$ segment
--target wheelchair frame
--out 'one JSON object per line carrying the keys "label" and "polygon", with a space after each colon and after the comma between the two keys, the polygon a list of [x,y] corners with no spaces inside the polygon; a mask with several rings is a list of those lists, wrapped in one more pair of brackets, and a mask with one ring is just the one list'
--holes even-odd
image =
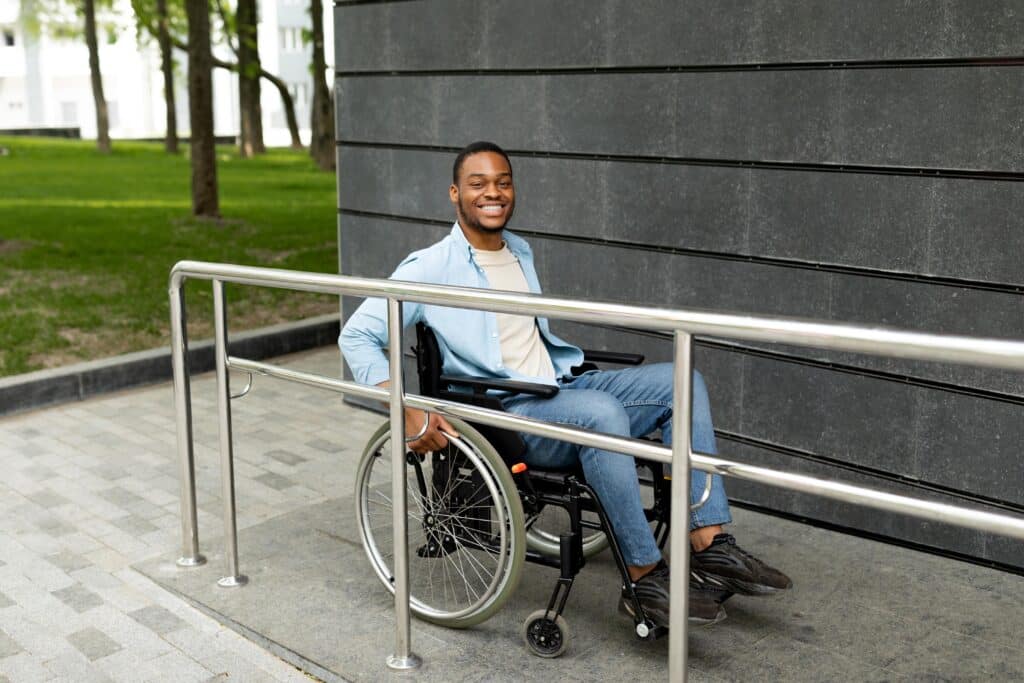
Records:
{"label": "wheelchair frame", "polygon": [[[622,586],[633,607],[634,632],[640,639],[655,639],[668,631],[648,618],[629,578],[627,566],[605,509],[594,490],[585,481],[581,470],[550,470],[530,468],[519,460],[527,448],[518,433],[483,425],[458,423],[459,438],[452,437],[446,450],[423,455],[407,451],[406,462],[414,476],[407,477],[411,498],[420,504],[422,517],[410,521],[420,525],[424,539],[409,554],[427,560],[467,550],[510,555],[508,568],[498,560],[492,585],[503,582],[493,601],[488,594],[477,611],[465,615],[470,608],[450,613],[432,610],[415,595],[412,601],[413,612],[426,620],[453,627],[468,627],[487,619],[514,593],[522,560],[558,569],[559,575],[546,607],[527,616],[521,632],[530,651],[541,657],[561,656],[570,641],[569,629],[563,615],[575,578],[588,561],[583,542],[584,530],[604,533],[620,575]],[[551,398],[560,390],[555,386],[506,380],[445,375],[441,371],[441,350],[433,331],[419,322],[415,349],[421,394],[501,410],[501,401],[487,392],[496,390]],[[371,469],[385,452],[386,422],[366,447],[357,478],[357,511],[366,552],[384,585],[393,591],[393,582],[382,546],[368,528]],[[651,473],[639,480],[653,490],[653,505],[644,512],[655,525],[654,534],[660,548],[665,546],[670,530],[671,483],[664,478],[663,464],[639,460],[637,465]],[[529,541],[532,526],[547,506],[563,509],[569,520],[569,531],[559,534],[557,547]],[[585,351],[586,364],[572,370],[577,374],[596,368],[593,361],[636,365],[644,361],[641,355]],[[495,541],[491,509],[499,510],[498,525],[507,525],[498,535],[524,536],[518,544]],[[445,517],[452,510],[470,514],[439,532],[435,519]],[[516,500],[501,504],[509,509],[498,509],[494,491],[508,487],[500,495]],[[450,472],[457,469],[471,472],[453,485]],[[583,518],[584,511],[597,515],[597,522]],[[430,468],[430,484],[424,471]]]}

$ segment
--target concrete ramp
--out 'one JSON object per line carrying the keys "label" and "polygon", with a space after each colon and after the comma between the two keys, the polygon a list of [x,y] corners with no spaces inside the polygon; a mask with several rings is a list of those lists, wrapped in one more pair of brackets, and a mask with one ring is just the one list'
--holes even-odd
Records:
{"label": "concrete ramp", "polygon": [[[413,678],[424,681],[582,681],[667,680],[667,640],[647,644],[632,637],[631,623],[617,612],[618,578],[608,553],[591,562],[577,580],[565,614],[574,635],[569,651],[558,660],[543,660],[528,653],[519,636],[522,619],[545,604],[557,576],[554,570],[528,564],[516,595],[496,617],[475,628],[458,632],[413,620],[412,643],[426,664],[415,676],[390,674],[383,663],[395,644],[392,599],[372,573],[356,534],[351,496],[290,512],[240,532],[241,569],[252,581],[243,589],[222,589],[215,585],[224,570],[216,539],[202,544],[211,562],[197,569],[177,569],[170,558],[142,563],[136,569],[310,674],[325,680],[370,681]],[[803,681],[964,680],[1024,680],[1024,651],[1020,646],[1024,623],[1024,578],[737,509],[734,530],[743,546],[788,571],[797,585],[787,594],[770,599],[734,598],[725,605],[730,618],[715,626],[693,630],[689,642],[692,681]]]}

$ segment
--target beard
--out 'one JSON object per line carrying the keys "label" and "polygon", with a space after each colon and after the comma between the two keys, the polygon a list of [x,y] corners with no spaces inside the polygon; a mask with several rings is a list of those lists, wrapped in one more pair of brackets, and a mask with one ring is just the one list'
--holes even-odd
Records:
{"label": "beard", "polygon": [[471,202],[465,202],[460,195],[457,207],[457,217],[460,223],[463,227],[481,232],[487,234],[499,233],[503,231],[508,223],[511,219],[514,212],[514,200],[509,206],[509,210],[505,222],[499,227],[491,227],[483,225],[480,221],[474,218],[470,218]]}

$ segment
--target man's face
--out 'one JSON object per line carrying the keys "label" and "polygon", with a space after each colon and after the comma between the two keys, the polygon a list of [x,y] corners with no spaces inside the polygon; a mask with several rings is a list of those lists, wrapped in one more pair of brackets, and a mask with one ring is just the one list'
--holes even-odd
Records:
{"label": "man's face", "polygon": [[463,228],[488,233],[500,232],[512,217],[515,201],[515,194],[511,170],[503,155],[492,152],[481,152],[465,158],[459,176],[458,183],[450,186],[450,198],[456,209],[458,219]]}

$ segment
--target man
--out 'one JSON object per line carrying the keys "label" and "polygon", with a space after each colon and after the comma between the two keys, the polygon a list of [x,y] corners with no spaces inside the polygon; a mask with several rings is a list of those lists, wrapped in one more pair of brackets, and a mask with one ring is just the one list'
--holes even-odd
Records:
{"label": "man", "polygon": [[[569,371],[584,360],[580,349],[552,335],[547,319],[406,303],[403,308],[405,326],[424,320],[438,335],[446,373],[558,384],[561,390],[553,399],[519,395],[503,398],[504,407],[511,413],[618,435],[639,437],[660,429],[665,443],[671,443],[672,365],[664,363],[610,371],[593,371],[574,378]],[[506,153],[494,143],[476,142],[463,149],[455,160],[449,193],[458,220],[447,238],[406,258],[392,275],[392,279],[540,293],[531,250],[525,241],[504,229],[516,206],[511,164]],[[570,466],[579,460],[586,478],[605,506],[644,611],[657,623],[668,626],[669,574],[643,511],[633,457],[526,434],[526,464],[549,467]],[[725,617],[722,602],[732,594],[767,595],[791,587],[791,579],[739,548],[722,526],[732,521],[720,476],[714,475],[709,501],[691,514],[690,623],[710,624]],[[384,300],[370,298],[351,316],[338,341],[357,382],[387,386],[389,367],[382,348],[388,343]],[[444,447],[453,429],[442,416],[406,408],[405,427],[412,449],[420,453]],[[693,373],[693,446],[698,452],[717,452],[706,387],[700,373]],[[694,471],[691,494],[696,501],[703,494],[707,474]],[[623,592],[620,607],[630,613],[634,607]]]}

